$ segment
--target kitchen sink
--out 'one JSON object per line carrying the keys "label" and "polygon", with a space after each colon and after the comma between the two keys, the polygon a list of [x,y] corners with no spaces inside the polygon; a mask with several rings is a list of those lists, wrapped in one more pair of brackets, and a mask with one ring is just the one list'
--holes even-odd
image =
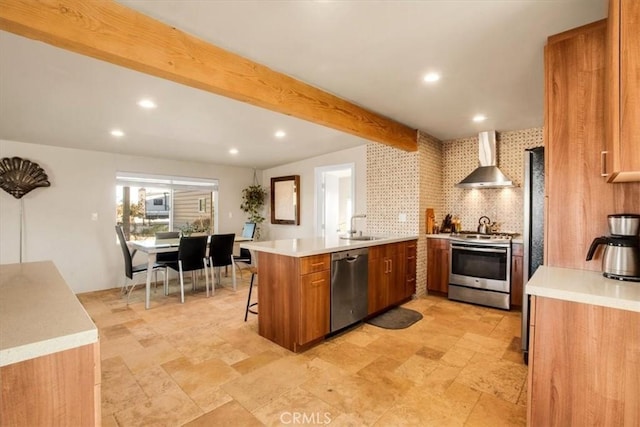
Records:
{"label": "kitchen sink", "polygon": [[341,239],[349,240],[362,241],[369,241],[376,240],[380,239],[380,237],[368,236],[342,236]]}

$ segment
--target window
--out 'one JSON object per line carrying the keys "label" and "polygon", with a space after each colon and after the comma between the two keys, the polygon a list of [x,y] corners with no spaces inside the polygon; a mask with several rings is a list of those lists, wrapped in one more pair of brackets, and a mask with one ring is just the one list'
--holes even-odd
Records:
{"label": "window", "polygon": [[215,233],[217,220],[216,216],[218,193],[218,181],[195,178],[173,177],[131,173],[118,173],[116,177],[116,209],[117,224],[122,224],[127,240],[138,240],[153,237],[157,232],[168,231],[181,231],[186,234],[196,233],[200,232],[210,234]]}

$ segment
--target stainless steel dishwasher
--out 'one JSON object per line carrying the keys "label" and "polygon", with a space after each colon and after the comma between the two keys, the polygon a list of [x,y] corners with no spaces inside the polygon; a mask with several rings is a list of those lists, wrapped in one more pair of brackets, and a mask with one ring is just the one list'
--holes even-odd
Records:
{"label": "stainless steel dishwasher", "polygon": [[332,253],[331,276],[331,333],[366,318],[368,309],[368,248]]}

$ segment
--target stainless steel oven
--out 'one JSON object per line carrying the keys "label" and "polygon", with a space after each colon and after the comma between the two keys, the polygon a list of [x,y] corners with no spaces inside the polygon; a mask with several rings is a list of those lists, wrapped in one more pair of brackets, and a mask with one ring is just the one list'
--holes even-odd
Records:
{"label": "stainless steel oven", "polygon": [[450,260],[449,271],[450,275],[448,293],[449,299],[461,301],[503,309],[510,310],[511,258],[511,237],[503,235],[473,235],[469,234],[450,237]]}

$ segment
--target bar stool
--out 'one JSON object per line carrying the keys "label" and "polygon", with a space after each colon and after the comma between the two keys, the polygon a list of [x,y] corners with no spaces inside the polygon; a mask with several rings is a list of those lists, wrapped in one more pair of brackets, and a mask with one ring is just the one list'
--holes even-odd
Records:
{"label": "bar stool", "polygon": [[258,315],[257,310],[252,310],[252,307],[256,307],[258,304],[258,302],[251,303],[251,299],[252,291],[254,285],[254,281],[255,277],[258,273],[258,269],[254,266],[250,266],[249,269],[251,273],[250,287],[249,290],[246,308],[244,320],[245,322],[247,321],[248,313],[250,313]]}

